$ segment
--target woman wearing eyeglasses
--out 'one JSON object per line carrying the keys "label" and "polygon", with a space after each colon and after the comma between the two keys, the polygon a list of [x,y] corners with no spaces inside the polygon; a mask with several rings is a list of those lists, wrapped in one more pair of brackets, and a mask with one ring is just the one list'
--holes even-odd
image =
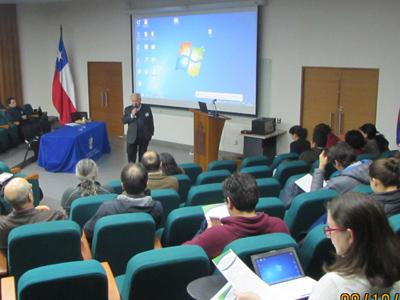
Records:
{"label": "woman wearing eyeglasses", "polygon": [[[328,213],[327,226],[324,231],[330,239],[336,250],[336,260],[332,265],[325,267],[326,273],[318,282],[308,300],[338,300],[350,298],[343,298],[343,294],[358,294],[362,300],[370,297],[364,298],[366,294],[372,295],[376,293],[380,295],[384,293],[400,292],[400,242],[390,226],[381,204],[366,194],[354,193],[346,193],[328,203],[327,209]],[[257,295],[250,293],[238,293],[237,296],[239,300],[260,299]]]}

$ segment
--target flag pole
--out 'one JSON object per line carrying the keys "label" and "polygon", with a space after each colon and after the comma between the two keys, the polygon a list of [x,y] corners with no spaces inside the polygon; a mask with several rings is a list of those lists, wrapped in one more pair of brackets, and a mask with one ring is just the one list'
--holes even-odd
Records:
{"label": "flag pole", "polygon": [[62,39],[63,31],[62,26],[60,23],[60,36]]}

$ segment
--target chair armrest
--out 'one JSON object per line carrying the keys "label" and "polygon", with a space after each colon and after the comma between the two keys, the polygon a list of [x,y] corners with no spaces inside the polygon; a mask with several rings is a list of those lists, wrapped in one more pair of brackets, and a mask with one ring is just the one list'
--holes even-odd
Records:
{"label": "chair armrest", "polygon": [[91,251],[91,249],[88,241],[85,235],[84,231],[82,231],[81,244],[81,250],[82,256],[84,260],[88,260],[93,258]]}
{"label": "chair armrest", "polygon": [[1,279],[1,299],[4,300],[16,300],[16,299],[15,278],[13,276],[9,276]]}
{"label": "chair armrest", "polygon": [[154,245],[154,249],[158,249],[162,248],[162,246],[160,238],[157,236],[155,238]]}
{"label": "chair armrest", "polygon": [[15,168],[11,168],[11,173],[16,174],[16,173],[20,173],[22,170],[22,169],[18,167],[13,167]]}
{"label": "chair armrest", "polygon": [[113,274],[108,262],[103,262],[101,263],[107,275],[108,283],[108,300],[121,300],[118,288]]}
{"label": "chair armrest", "polygon": [[24,178],[27,180],[38,180],[39,178],[39,174],[37,173],[33,173],[28,175]]}
{"label": "chair armrest", "polygon": [[5,254],[0,249],[0,277],[3,277],[8,274],[8,269],[7,258]]}

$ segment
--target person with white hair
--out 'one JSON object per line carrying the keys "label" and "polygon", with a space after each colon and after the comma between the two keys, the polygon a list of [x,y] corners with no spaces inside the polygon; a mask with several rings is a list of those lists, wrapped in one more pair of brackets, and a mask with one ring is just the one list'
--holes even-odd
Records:
{"label": "person with white hair", "polygon": [[75,173],[80,182],[76,187],[69,188],[63,193],[61,201],[61,205],[64,209],[68,215],[69,215],[72,202],[77,199],[82,197],[100,194],[106,194],[111,192],[100,184],[97,180],[98,174],[98,168],[95,162],[91,159],[81,159],[77,164]]}
{"label": "person with white hair", "polygon": [[4,198],[11,204],[13,211],[9,214],[5,216],[0,216],[0,249],[6,253],[8,244],[8,236],[10,231],[15,228],[22,225],[50,221],[67,219],[64,212],[56,210],[50,210],[47,206],[41,205],[34,208],[33,201],[32,186],[26,179],[17,177],[9,181],[4,189]]}

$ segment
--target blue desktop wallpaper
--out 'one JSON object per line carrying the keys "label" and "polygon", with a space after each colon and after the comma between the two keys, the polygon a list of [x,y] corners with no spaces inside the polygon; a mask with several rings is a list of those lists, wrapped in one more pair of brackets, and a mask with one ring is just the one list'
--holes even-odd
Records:
{"label": "blue desktop wallpaper", "polygon": [[296,260],[292,252],[287,252],[271,256],[257,259],[256,263],[259,271],[259,276],[267,283],[271,285],[277,283],[300,277],[302,275]]}
{"label": "blue desktop wallpaper", "polygon": [[[141,93],[143,98],[183,100],[196,102],[204,98],[208,99],[219,98],[218,100],[235,105],[246,105],[255,106],[256,94],[257,31],[257,11],[245,11],[243,12],[232,12],[188,15],[184,16],[153,17],[139,18],[133,20],[134,26],[133,34],[135,38],[134,48],[135,54],[135,91]],[[205,96],[201,94],[195,94],[199,91],[209,93]],[[235,94],[234,99],[230,99],[230,94]],[[213,93],[223,93],[215,96]]]}

